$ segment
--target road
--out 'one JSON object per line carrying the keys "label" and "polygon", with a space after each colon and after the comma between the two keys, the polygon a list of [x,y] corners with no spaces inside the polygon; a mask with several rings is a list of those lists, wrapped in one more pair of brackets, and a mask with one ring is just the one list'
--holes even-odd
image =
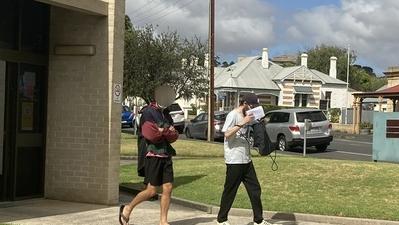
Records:
{"label": "road", "polygon": [[[331,159],[348,160],[367,161],[372,161],[372,135],[348,135],[339,133],[333,137],[335,138],[325,152],[317,152],[314,147],[309,147],[307,150],[307,155],[310,157],[322,158]],[[284,154],[299,155],[303,154],[302,148],[296,148],[289,151],[284,152]],[[123,132],[129,133],[133,133],[133,129],[123,129]],[[179,139],[186,139],[185,135],[181,133]]]}
{"label": "road", "polygon": [[[312,157],[330,159],[350,160],[365,161],[372,161],[372,140],[351,140],[340,138],[335,138],[325,152],[317,152],[314,147],[307,148],[307,156]],[[294,155],[303,155],[303,148],[296,148],[284,153]]]}

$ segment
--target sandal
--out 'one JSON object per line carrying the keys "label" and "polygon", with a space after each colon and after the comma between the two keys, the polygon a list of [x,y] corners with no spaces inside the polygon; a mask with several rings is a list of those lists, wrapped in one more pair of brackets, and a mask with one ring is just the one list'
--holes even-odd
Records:
{"label": "sandal", "polygon": [[121,205],[120,207],[119,214],[119,221],[120,225],[129,225],[129,218],[125,217],[123,214],[123,212],[125,205]]}

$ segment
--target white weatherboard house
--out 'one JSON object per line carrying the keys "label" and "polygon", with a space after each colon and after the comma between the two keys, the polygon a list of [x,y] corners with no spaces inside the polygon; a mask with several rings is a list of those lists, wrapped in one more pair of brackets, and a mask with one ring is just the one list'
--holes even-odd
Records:
{"label": "white weatherboard house", "polygon": [[262,56],[246,57],[239,58],[238,62],[226,68],[217,68],[215,71],[215,92],[217,96],[217,106],[225,110],[230,109],[238,104],[237,99],[246,93],[252,92],[259,96],[260,104],[266,104],[295,107],[328,108],[341,108],[350,106],[351,102],[347,93],[347,83],[336,78],[337,72],[336,65],[337,57],[330,57],[330,71],[329,75],[307,67],[307,54],[301,54],[301,66],[283,67],[268,60],[268,49],[264,48],[262,52]]}

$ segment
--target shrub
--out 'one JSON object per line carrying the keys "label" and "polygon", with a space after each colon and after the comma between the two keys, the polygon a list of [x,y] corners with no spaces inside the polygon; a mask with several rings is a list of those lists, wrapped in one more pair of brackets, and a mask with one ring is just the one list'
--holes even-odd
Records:
{"label": "shrub", "polygon": [[337,108],[331,108],[330,110],[329,108],[330,120],[333,123],[339,123],[339,119],[341,114],[341,109]]}
{"label": "shrub", "polygon": [[191,108],[192,109],[188,111],[188,114],[191,115],[197,115],[197,109],[196,105],[192,103],[191,105],[190,103]]}
{"label": "shrub", "polygon": [[373,124],[369,122],[363,122],[360,124],[360,128],[363,129],[372,129],[373,128]]}

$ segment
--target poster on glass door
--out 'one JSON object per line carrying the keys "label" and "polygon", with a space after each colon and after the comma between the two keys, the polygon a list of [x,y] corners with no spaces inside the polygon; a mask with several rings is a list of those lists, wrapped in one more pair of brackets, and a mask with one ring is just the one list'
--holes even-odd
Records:
{"label": "poster on glass door", "polygon": [[23,73],[22,78],[20,81],[20,93],[22,98],[21,107],[21,120],[20,130],[23,131],[33,131],[34,129],[34,101],[35,95],[36,77],[36,73],[27,71]]}

